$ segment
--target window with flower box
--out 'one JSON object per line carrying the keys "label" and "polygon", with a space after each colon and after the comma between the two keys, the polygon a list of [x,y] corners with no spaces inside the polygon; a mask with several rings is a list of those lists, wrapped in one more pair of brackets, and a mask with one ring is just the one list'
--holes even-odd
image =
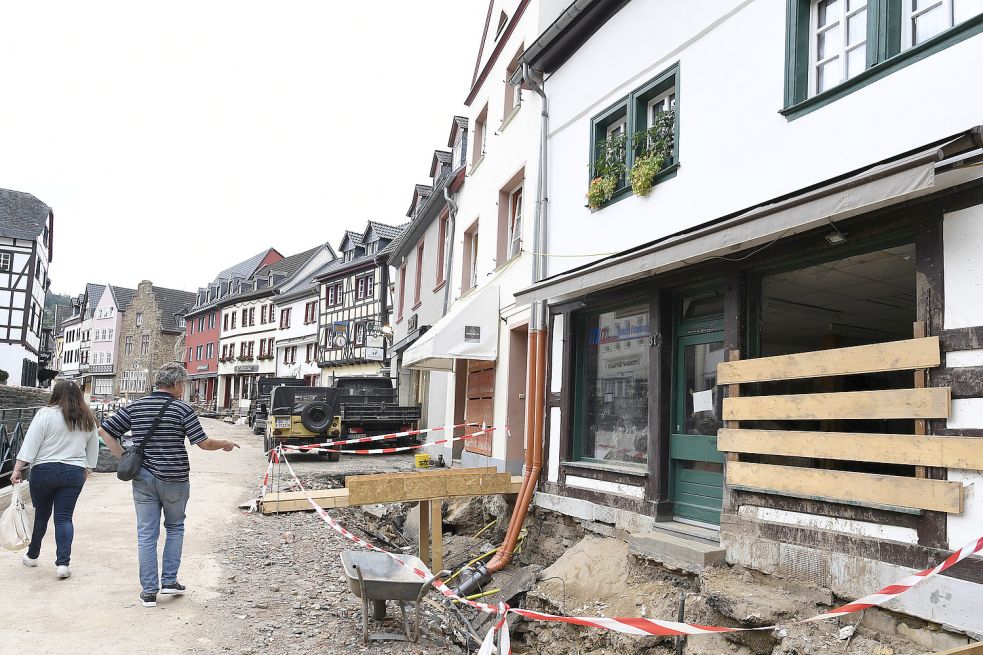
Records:
{"label": "window with flower box", "polygon": [[675,64],[606,109],[591,120],[591,136],[590,183],[588,190],[588,204],[593,210],[632,194],[647,195],[652,186],[674,176],[679,162],[678,147],[679,143],[678,126],[679,65]]}

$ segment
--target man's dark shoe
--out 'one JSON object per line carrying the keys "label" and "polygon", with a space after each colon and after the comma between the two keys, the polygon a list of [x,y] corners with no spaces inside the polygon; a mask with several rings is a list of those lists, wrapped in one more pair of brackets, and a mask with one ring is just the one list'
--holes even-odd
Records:
{"label": "man's dark shoe", "polygon": [[184,594],[186,590],[185,586],[179,583],[175,582],[175,583],[166,584],[162,585],[162,587],[159,593],[163,595],[180,595]]}
{"label": "man's dark shoe", "polygon": [[151,593],[142,592],[140,595],[140,599],[144,607],[156,607],[157,603],[157,594]]}

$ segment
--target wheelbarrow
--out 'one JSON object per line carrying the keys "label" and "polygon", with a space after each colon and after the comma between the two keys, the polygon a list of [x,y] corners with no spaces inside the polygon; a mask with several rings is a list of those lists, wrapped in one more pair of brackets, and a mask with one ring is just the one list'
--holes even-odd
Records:
{"label": "wheelbarrow", "polygon": [[[421,601],[436,578],[449,576],[451,571],[443,571],[423,579],[385,553],[366,551],[343,551],[340,557],[351,591],[362,600],[363,643],[378,640],[392,640],[416,643],[420,635]],[[387,604],[390,600],[396,601],[401,611],[403,634],[380,632],[369,633],[370,604],[372,618],[379,623],[386,618]],[[417,556],[399,555],[400,559],[413,568],[423,571],[429,570]],[[415,614],[412,630],[407,616],[406,602],[415,601]]]}

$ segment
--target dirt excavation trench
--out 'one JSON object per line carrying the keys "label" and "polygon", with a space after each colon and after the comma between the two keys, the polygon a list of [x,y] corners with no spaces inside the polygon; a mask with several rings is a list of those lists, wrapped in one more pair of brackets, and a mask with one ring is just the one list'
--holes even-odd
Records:
{"label": "dirt excavation trench", "polygon": [[[681,593],[685,593],[685,621],[704,625],[752,628],[785,624],[785,628],[688,638],[680,652],[692,655],[808,655],[814,653],[849,653],[855,655],[920,655],[968,643],[967,637],[946,632],[939,626],[880,609],[814,624],[789,625],[847,601],[804,581],[727,566],[709,568],[698,574],[675,569],[630,553],[625,535],[606,525],[581,522],[536,508],[531,514],[514,563],[481,589],[502,591],[481,598],[490,603],[502,602],[549,613],[591,617],[632,616],[677,620]],[[572,653],[665,654],[676,652],[673,638],[632,636],[567,624],[532,622],[515,617],[510,620],[513,650],[517,653],[566,654]],[[445,566],[454,570],[500,544],[510,510],[500,496],[444,502]],[[490,616],[465,608],[451,611],[432,593],[424,609],[424,641],[438,645],[446,652],[475,652],[479,638],[488,630]],[[356,531],[386,548],[415,553],[416,509],[413,504],[344,509],[338,518],[354,523]],[[391,642],[392,652],[416,652]],[[340,480],[319,480],[339,484]]]}

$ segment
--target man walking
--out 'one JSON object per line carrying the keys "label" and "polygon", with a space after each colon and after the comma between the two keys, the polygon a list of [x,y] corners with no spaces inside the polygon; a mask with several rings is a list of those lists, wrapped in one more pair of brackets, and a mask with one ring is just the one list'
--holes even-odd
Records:
{"label": "man walking", "polygon": [[[162,366],[156,375],[154,392],[120,409],[102,424],[100,434],[112,454],[118,458],[123,452],[121,441],[125,433],[132,430],[133,444],[138,445],[147,439],[153,425],[158,422],[145,446],[142,467],[132,483],[137,522],[137,534],[142,604],[146,607],[156,607],[157,594],[178,595],[187,591],[177,580],[183,546],[185,512],[190,493],[190,466],[184,439],[204,450],[223,450],[228,452],[239,446],[235,442],[207,437],[192,407],[179,399],[183,394],[187,376],[185,368],[180,363],[169,363]],[[157,550],[162,512],[166,534],[161,569],[158,569]]]}

